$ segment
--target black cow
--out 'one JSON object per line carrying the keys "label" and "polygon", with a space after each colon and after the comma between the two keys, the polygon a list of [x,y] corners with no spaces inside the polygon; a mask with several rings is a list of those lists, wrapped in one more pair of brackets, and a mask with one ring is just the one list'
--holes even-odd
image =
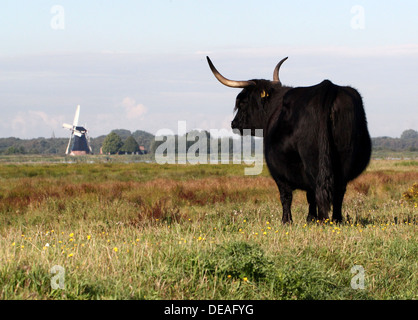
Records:
{"label": "black cow", "polygon": [[222,76],[207,57],[210,68],[217,79],[226,86],[243,89],[237,96],[235,109],[237,113],[231,125],[233,129],[238,129],[243,135],[243,129],[250,129],[254,136],[256,129],[263,129],[265,159],[270,172],[278,187],[283,208],[283,223],[292,221],[291,211],[292,193],[295,189],[306,190],[309,207],[308,221],[328,219],[328,213],[332,204],[333,210],[332,219],[338,222],[342,221],[341,209],[347,183],[360,175],[369,163],[371,152],[371,143],[361,96],[355,89],[345,86],[338,86],[327,80],[310,87],[284,87],[279,80],[279,68],[287,58],[279,62],[273,73],[273,81],[263,80],[237,81],[229,80]]}

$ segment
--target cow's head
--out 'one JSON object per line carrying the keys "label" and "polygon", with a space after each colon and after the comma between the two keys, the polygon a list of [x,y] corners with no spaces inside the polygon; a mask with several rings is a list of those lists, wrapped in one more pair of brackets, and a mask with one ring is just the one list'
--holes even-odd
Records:
{"label": "cow's head", "polygon": [[287,58],[282,59],[277,65],[274,70],[273,77],[273,81],[265,80],[257,80],[241,81],[229,80],[221,75],[214,66],[208,56],[207,58],[208,62],[211,69],[216,78],[223,84],[229,87],[243,89],[238,95],[237,97],[234,111],[237,111],[234,119],[231,124],[232,129],[237,129],[241,134],[245,134],[244,129],[251,129],[251,135],[256,135],[255,129],[264,129],[268,120],[271,104],[272,106],[271,100],[274,93],[280,89],[282,85],[279,79],[279,71],[282,64]]}

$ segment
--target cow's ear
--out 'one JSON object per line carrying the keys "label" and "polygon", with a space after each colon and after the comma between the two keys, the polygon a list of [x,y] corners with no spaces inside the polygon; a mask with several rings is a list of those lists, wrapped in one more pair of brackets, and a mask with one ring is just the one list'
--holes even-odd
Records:
{"label": "cow's ear", "polygon": [[264,89],[261,93],[261,98],[264,98],[269,96],[269,95]]}

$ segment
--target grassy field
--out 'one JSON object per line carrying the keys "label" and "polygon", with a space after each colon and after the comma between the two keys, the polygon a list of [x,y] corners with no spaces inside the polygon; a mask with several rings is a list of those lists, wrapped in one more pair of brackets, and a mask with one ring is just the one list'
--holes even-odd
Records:
{"label": "grassy field", "polygon": [[[308,207],[304,191],[295,191],[292,209],[294,224],[285,226],[281,225],[281,208],[277,188],[266,169],[258,176],[244,176],[244,165],[161,165],[149,163],[32,163],[14,164],[3,160],[0,166],[0,299],[418,299],[418,275],[417,205],[418,201],[418,162],[414,160],[394,161],[372,161],[365,173],[349,185],[343,207],[345,220],[342,224],[306,222]],[[364,286],[353,290],[352,283],[359,274],[350,272],[360,266],[364,272]],[[64,289],[51,287],[51,282],[64,285]],[[61,266],[57,273],[50,273],[54,266]]]}

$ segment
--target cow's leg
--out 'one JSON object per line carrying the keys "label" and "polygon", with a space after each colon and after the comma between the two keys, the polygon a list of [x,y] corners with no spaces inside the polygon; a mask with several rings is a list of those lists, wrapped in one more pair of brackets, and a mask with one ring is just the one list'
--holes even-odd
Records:
{"label": "cow's leg", "polygon": [[307,218],[307,222],[311,222],[317,220],[317,208],[315,196],[315,192],[312,190],[308,190],[307,193],[307,200],[309,204],[309,212]]}
{"label": "cow's leg", "polygon": [[333,221],[337,222],[341,222],[342,220],[342,204],[344,196],[346,189],[346,185],[344,185],[339,188],[336,188],[335,193],[333,199],[333,215],[332,217]]}
{"label": "cow's leg", "polygon": [[[330,208],[330,203],[324,201],[324,198],[323,193],[327,192],[325,190],[321,190],[321,188],[317,188],[315,192],[315,197],[318,209],[318,220],[323,221],[324,221],[330,218],[329,217],[328,213]],[[322,201],[319,200],[322,199]]]}
{"label": "cow's leg", "polygon": [[288,223],[292,222],[291,208],[292,198],[292,194],[293,190],[288,186],[279,182],[278,185],[283,211],[282,222],[284,223]]}

